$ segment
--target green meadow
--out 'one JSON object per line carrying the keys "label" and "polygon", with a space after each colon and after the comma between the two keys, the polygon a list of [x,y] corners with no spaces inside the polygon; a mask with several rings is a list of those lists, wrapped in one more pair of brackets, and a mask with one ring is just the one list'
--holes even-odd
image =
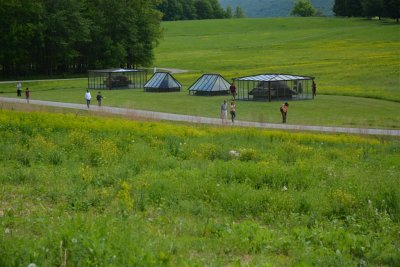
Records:
{"label": "green meadow", "polygon": [[[155,65],[159,68],[174,68],[190,70],[188,73],[174,75],[185,86],[181,93],[145,93],[141,90],[103,91],[105,105],[213,117],[219,117],[219,104],[228,97],[196,97],[188,95],[187,89],[202,73],[219,73],[229,80],[235,77],[264,73],[287,73],[314,76],[318,86],[316,99],[311,101],[292,101],[288,116],[288,123],[296,124],[350,126],[358,127],[399,128],[400,122],[399,106],[400,98],[400,42],[399,25],[390,21],[375,21],[360,19],[317,18],[273,18],[267,19],[214,20],[196,21],[163,22],[164,36],[155,52]],[[88,82],[84,79],[78,80],[23,82],[23,87],[30,87],[33,99],[37,99],[63,102],[84,103],[83,95]],[[280,114],[278,108],[281,103],[251,102],[240,101],[237,105],[238,120],[280,123]],[[0,84],[0,96],[15,97],[15,84]]]}
{"label": "green meadow", "polygon": [[54,114],[42,112],[23,112],[0,110],[0,266],[95,266],[358,266],[400,266],[400,191],[399,187],[400,159],[400,143],[398,139],[341,135],[298,133],[222,127],[187,126],[155,122],[137,122],[114,118],[104,118],[74,114]]}
{"label": "green meadow", "polygon": [[[368,97],[400,101],[400,33],[399,25],[392,21],[374,21],[363,19],[320,18],[265,18],[261,19],[242,19],[238,20],[169,22],[164,23],[165,37],[156,51],[156,65],[162,67],[174,67],[196,71],[200,73],[220,73],[229,79],[236,77],[266,73],[284,73],[314,76],[318,85],[318,91],[323,94],[348,95]],[[183,81],[193,80],[195,75],[184,76]]]}
{"label": "green meadow", "polygon": [[[0,266],[297,266],[400,266],[400,142],[398,137],[384,137],[275,131],[225,126],[213,127],[175,123],[138,121],[105,114],[21,104],[1,103],[0,111]],[[212,117],[219,117],[219,105],[225,96],[209,97],[188,96],[187,88],[203,73],[220,73],[228,79],[241,76],[263,73],[286,73],[315,76],[318,86],[316,100],[290,102],[288,123],[298,124],[400,129],[400,123],[400,58],[399,25],[388,21],[327,18],[276,18],[272,19],[255,19],[164,22],[164,37],[156,51],[156,67],[187,69],[189,73],[174,75],[184,86],[184,91],[175,93],[145,93],[141,90],[103,91],[104,105]],[[23,87],[30,87],[32,99],[84,104],[84,95],[87,85],[86,79],[23,82]],[[237,101],[238,120],[280,123],[279,103]],[[15,83],[0,83],[0,97],[15,97]]]}

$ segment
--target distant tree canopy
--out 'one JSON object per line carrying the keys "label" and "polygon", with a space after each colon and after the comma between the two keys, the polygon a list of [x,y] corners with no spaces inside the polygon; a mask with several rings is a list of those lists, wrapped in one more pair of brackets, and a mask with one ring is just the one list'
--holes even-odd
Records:
{"label": "distant tree canopy", "polygon": [[42,74],[83,73],[89,69],[115,67],[134,67],[140,65],[150,65],[153,59],[153,49],[161,36],[160,18],[162,14],[153,7],[153,1],[143,0],[38,0],[34,1],[14,0],[12,1],[1,1],[0,8],[0,74],[7,76],[13,75]]}
{"label": "distant tree canopy", "polygon": [[[222,8],[218,0],[156,0],[157,4],[156,5],[157,9],[163,14],[163,20],[168,21],[183,20],[206,19],[215,19],[230,18],[235,17],[230,6],[228,6],[226,10]],[[244,17],[244,12],[242,11],[241,17]]]}
{"label": "distant tree canopy", "polygon": [[400,14],[400,0],[335,0],[333,8],[333,11],[336,16],[359,17],[377,17],[381,18],[384,17],[396,19],[397,22],[399,22]]}
{"label": "distant tree canopy", "polygon": [[316,9],[314,7],[311,3],[310,0],[298,0],[294,5],[292,11],[291,10],[291,15],[305,17],[315,16],[317,13]]}
{"label": "distant tree canopy", "polygon": [[233,17],[236,18],[244,18],[245,16],[245,14],[243,10],[240,6],[237,6],[235,10],[234,15]]}

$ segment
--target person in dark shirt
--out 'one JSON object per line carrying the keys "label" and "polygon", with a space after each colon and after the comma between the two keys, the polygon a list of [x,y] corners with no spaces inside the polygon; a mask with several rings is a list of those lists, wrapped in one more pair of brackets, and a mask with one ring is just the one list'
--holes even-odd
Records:
{"label": "person in dark shirt", "polygon": [[316,95],[316,91],[317,87],[316,89],[316,84],[314,80],[312,82],[312,93],[314,98]]}
{"label": "person in dark shirt", "polygon": [[232,84],[230,86],[230,90],[232,97],[233,100],[235,100],[236,92],[236,87],[233,81]]}
{"label": "person in dark shirt", "polygon": [[101,94],[101,92],[99,91],[96,97],[96,98],[98,102],[98,106],[101,106],[103,97]]}
{"label": "person in dark shirt", "polygon": [[289,104],[286,102],[280,107],[280,111],[282,115],[282,122],[285,123],[286,123],[286,120],[288,108]]}

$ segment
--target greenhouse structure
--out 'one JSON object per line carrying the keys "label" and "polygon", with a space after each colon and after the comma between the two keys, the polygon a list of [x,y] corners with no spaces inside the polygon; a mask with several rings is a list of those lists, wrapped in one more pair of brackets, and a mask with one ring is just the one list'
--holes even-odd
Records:
{"label": "greenhouse structure", "polygon": [[237,99],[242,100],[259,100],[264,101],[287,100],[296,100],[313,99],[314,97],[312,90],[312,85],[315,77],[302,76],[286,74],[261,74],[259,75],[235,78],[234,79],[237,89]]}
{"label": "greenhouse structure", "polygon": [[166,72],[155,72],[148,82],[144,85],[144,88],[145,92],[173,92],[180,91],[182,87],[182,86],[170,73]]}
{"label": "greenhouse structure", "polygon": [[146,70],[132,69],[106,69],[102,70],[89,70],[88,75],[88,89],[108,89],[110,90],[115,89],[121,89],[142,88],[147,80],[147,74]]}
{"label": "greenhouse structure", "polygon": [[218,74],[203,74],[194,84],[189,87],[189,94],[194,95],[224,95],[229,94],[229,91],[230,83],[220,75]]}

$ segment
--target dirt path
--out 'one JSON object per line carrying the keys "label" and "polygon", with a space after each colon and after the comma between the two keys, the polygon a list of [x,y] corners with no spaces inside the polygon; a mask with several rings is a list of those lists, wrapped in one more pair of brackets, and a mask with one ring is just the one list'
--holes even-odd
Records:
{"label": "dirt path", "polygon": [[191,72],[188,70],[177,69],[171,68],[158,68],[157,66],[157,70],[160,71],[166,71],[172,73],[170,74],[184,73]]}
{"label": "dirt path", "polygon": [[[244,121],[235,121],[234,126],[274,129],[304,131],[326,132],[333,133],[362,134],[360,135],[377,135],[400,136],[400,130],[379,129],[359,128],[334,127],[328,126],[312,126],[304,125],[282,124],[265,123]],[[95,112],[103,112],[136,117],[141,118],[156,120],[177,121],[195,123],[217,125],[222,125],[221,119],[196,116],[185,115],[148,111],[113,107],[105,106],[99,107],[95,105],[92,105],[89,110]],[[36,100],[30,100],[30,105],[37,105],[84,110],[88,110],[85,104],[66,103],[46,101]],[[25,99],[9,98],[0,97],[0,102],[15,103],[26,103]],[[229,121],[226,125],[233,125]]]}

